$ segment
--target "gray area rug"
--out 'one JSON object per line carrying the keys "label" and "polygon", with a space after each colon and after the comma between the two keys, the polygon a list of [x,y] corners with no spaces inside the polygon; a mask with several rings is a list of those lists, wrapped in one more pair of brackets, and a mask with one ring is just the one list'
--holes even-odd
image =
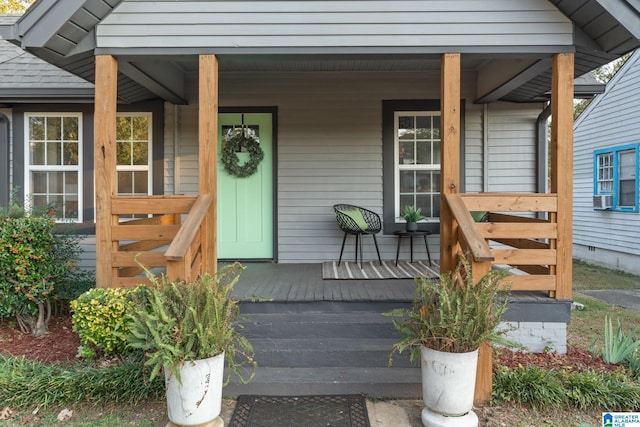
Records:
{"label": "gray area rug", "polygon": [[399,261],[397,267],[394,260],[384,260],[382,267],[378,261],[369,261],[362,263],[362,269],[356,262],[341,262],[339,266],[337,261],[324,262],[322,266],[323,279],[357,280],[402,279],[410,279],[418,276],[422,276],[430,278],[437,278],[439,274],[439,265],[434,261],[431,266],[428,261],[416,261],[412,263],[405,261]]}

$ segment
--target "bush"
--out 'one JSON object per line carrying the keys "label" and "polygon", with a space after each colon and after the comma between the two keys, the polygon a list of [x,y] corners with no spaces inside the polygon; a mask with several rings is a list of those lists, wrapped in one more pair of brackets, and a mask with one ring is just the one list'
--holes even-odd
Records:
{"label": "bush", "polygon": [[128,331],[132,316],[135,312],[135,306],[132,300],[132,294],[141,294],[145,291],[141,288],[131,289],[114,289],[94,288],[84,293],[70,303],[73,314],[72,318],[73,330],[78,333],[82,344],[79,350],[79,357],[93,358],[98,350],[108,354],[125,354],[127,350],[127,342],[124,336]]}
{"label": "bush", "polygon": [[76,260],[80,252],[77,239],[67,234],[55,234],[56,225],[53,219],[46,217],[8,217],[0,217],[0,318],[16,317],[22,331],[26,333],[30,332],[37,336],[46,333],[51,312],[51,300],[56,297],[56,286],[72,278]]}

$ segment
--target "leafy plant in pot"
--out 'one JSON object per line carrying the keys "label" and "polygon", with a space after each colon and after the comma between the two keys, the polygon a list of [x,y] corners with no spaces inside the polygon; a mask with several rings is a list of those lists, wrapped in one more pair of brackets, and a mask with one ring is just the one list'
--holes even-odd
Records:
{"label": "leafy plant in pot", "polygon": [[405,206],[402,212],[402,216],[406,222],[406,231],[410,232],[417,230],[417,222],[425,218],[421,213],[421,209],[414,206],[408,206]]}
{"label": "leafy plant in pot", "polygon": [[[225,361],[243,383],[252,380],[257,365],[253,357],[253,350],[248,340],[237,331],[239,313],[238,302],[231,298],[231,293],[243,267],[237,263],[223,267],[216,275],[205,274],[192,282],[170,281],[164,276],[158,278],[147,272],[153,283],[147,290],[144,296],[137,301],[138,306],[135,314],[130,315],[130,325],[127,340],[131,347],[143,350],[146,355],[145,365],[151,367],[150,378],[154,378],[164,370],[169,420],[175,425],[186,426],[200,425],[216,420],[220,415]],[[239,369],[247,365],[252,368],[248,371]]]}
{"label": "leafy plant in pot", "polygon": [[488,341],[506,342],[503,335],[508,329],[497,329],[507,305],[508,286],[504,286],[501,281],[508,273],[503,270],[491,270],[474,285],[469,261],[463,256],[453,272],[441,273],[439,281],[421,277],[416,278],[416,290],[413,304],[410,309],[395,309],[384,314],[400,318],[392,321],[401,338],[393,346],[389,358],[390,366],[394,355],[409,350],[411,361],[421,360],[423,398],[425,407],[422,411],[422,422],[425,427],[454,425],[462,427],[478,425],[478,418],[472,411],[479,346]]}

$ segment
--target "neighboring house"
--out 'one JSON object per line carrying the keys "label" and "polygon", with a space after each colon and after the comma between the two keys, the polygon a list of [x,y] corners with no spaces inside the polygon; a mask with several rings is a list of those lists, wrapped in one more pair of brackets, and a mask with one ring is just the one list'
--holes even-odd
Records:
{"label": "neighboring house", "polygon": [[[435,233],[430,240],[444,270],[451,270],[460,249],[472,251],[479,272],[493,263],[515,265],[530,276],[513,277],[514,290],[540,292],[545,298],[530,300],[538,306],[510,318],[535,332],[552,323],[547,337],[561,350],[571,297],[571,196],[572,110],[573,80],[639,46],[640,13],[630,1],[565,0],[383,1],[247,1],[43,0],[35,3],[15,25],[0,25],[0,35],[43,60],[96,84],[94,107],[68,104],[54,110],[42,105],[4,104],[13,121],[10,181],[0,181],[0,192],[8,193],[10,184],[24,189],[22,195],[36,204],[55,203],[59,217],[96,234],[98,286],[131,285],[138,271],[132,257],[140,250],[146,263],[164,266],[181,278],[218,259],[266,260],[281,263],[312,263],[337,259],[342,239],[331,206],[336,203],[351,203],[371,209],[383,216],[383,230],[378,239],[383,258],[394,259],[397,239],[393,233],[405,227],[399,213],[405,205],[416,204],[429,219],[420,226]],[[244,179],[225,173],[216,155],[227,131],[245,127],[258,137],[264,156],[256,173]],[[177,226],[162,229],[159,218],[146,218],[143,226],[118,224],[118,219],[168,213],[171,225],[194,206],[206,225],[188,235],[188,245],[172,245],[166,257],[149,249],[172,242]],[[546,118],[553,115],[550,180],[552,193],[547,194]],[[471,225],[469,210],[492,211],[489,224]],[[512,249],[488,249],[485,239],[508,244]],[[375,258],[373,246],[365,242],[365,258]],[[127,254],[121,250],[129,240],[137,241]],[[492,192],[484,198],[468,194]],[[518,218],[504,214],[524,211]],[[186,259],[191,249],[199,255]]]}
{"label": "neighboring house", "polygon": [[604,93],[597,96],[576,120],[574,128],[574,251],[574,257],[586,262],[640,275],[640,202],[639,198],[640,184],[639,178],[640,164],[640,99],[636,96],[640,88],[640,52],[636,51],[609,82]]}

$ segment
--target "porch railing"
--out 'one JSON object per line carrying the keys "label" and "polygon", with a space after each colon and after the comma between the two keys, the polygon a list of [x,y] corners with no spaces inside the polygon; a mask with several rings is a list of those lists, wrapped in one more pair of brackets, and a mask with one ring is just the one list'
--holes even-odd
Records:
{"label": "porch railing", "polygon": [[[558,235],[557,213],[558,199],[556,194],[519,194],[480,193],[476,194],[453,194],[443,195],[452,213],[455,232],[453,253],[459,256],[463,253],[470,253],[472,260],[472,268],[474,276],[479,276],[495,265],[513,269],[519,273],[511,275],[505,280],[511,282],[512,291],[547,291],[550,297],[555,297],[561,286],[570,286],[570,283],[558,283],[556,272],[558,261],[558,255],[556,250]],[[488,222],[474,222],[470,211],[488,212]],[[533,215],[539,213],[546,213],[544,220]]]}
{"label": "porch railing", "polygon": [[[200,237],[203,231],[203,220],[212,201],[211,195],[190,196],[169,195],[165,196],[121,196],[112,198],[111,206],[112,210],[111,237],[112,248],[111,257],[111,287],[132,287],[141,284],[149,284],[149,280],[143,275],[144,271],[141,265],[148,269],[165,268],[170,279],[190,279],[200,271],[201,255]],[[154,215],[149,218],[136,219],[121,221],[133,215]],[[181,217],[187,214],[183,224]],[[97,262],[107,262],[107,260],[97,260]]]}

